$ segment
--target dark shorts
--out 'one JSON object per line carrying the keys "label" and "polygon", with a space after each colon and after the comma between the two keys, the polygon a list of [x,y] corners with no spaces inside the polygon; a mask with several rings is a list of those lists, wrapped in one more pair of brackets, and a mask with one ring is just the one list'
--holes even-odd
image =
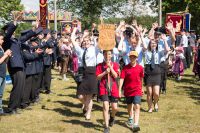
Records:
{"label": "dark shorts", "polygon": [[140,104],[141,102],[141,96],[132,96],[130,97],[126,97],[126,103],[129,104]]}
{"label": "dark shorts", "polygon": [[101,97],[100,95],[100,98],[103,102],[106,101],[113,103],[118,103],[118,98],[111,96],[106,95],[102,95]]}

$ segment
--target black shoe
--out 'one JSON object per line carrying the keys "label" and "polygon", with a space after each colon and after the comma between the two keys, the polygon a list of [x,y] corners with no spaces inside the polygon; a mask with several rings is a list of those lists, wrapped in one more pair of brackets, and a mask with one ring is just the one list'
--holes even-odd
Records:
{"label": "black shoe", "polygon": [[52,92],[50,91],[45,91],[45,94],[50,94]]}
{"label": "black shoe", "polygon": [[134,125],[133,128],[133,132],[136,132],[140,131],[140,127],[138,125]]}
{"label": "black shoe", "polygon": [[115,124],[115,119],[112,117],[110,117],[109,124],[110,128],[111,127]]}
{"label": "black shoe", "polygon": [[20,109],[25,109],[30,106],[29,105],[29,104],[24,104],[20,106]]}
{"label": "black shoe", "polygon": [[104,133],[110,133],[110,128],[109,127],[105,127],[104,129]]}
{"label": "black shoe", "polygon": [[9,110],[4,114],[7,115],[11,115],[20,114],[19,111],[15,110]]}
{"label": "black shoe", "polygon": [[85,115],[86,114],[87,110],[83,109],[82,112],[83,110],[83,115]]}
{"label": "black shoe", "polygon": [[56,94],[52,92],[53,91],[48,90],[44,92],[46,93],[44,94]]}
{"label": "black shoe", "polygon": [[165,95],[166,95],[166,90],[162,90],[161,93]]}

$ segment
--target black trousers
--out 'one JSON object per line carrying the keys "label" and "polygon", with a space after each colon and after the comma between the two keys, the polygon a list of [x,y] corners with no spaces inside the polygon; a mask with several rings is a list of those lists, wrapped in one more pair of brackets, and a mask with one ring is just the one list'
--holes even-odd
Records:
{"label": "black trousers", "polygon": [[193,53],[192,55],[193,51],[193,47],[191,46],[187,46],[189,47],[190,57],[190,64],[194,63],[193,62]]}
{"label": "black trousers", "polygon": [[189,46],[188,47],[184,47],[184,54],[186,62],[187,69],[188,68],[190,68],[191,60],[190,61],[191,57],[191,52]]}
{"label": "black trousers", "polygon": [[166,62],[161,62],[160,65],[161,75],[161,79],[160,90],[165,91],[166,91],[166,87],[167,77],[167,71],[168,67],[167,69],[168,65]]}
{"label": "black trousers", "polygon": [[51,79],[51,66],[44,66],[43,77],[43,87],[42,88],[47,91],[50,91]]}
{"label": "black trousers", "polygon": [[33,83],[31,82],[33,82],[33,78],[32,77],[34,76],[30,75],[27,75],[25,81],[25,86],[22,98],[21,105],[23,107],[31,103],[30,102],[31,91]]}
{"label": "black trousers", "polygon": [[42,78],[42,73],[37,73],[39,74],[35,74],[33,77],[33,81],[34,85],[33,86],[35,87],[32,88],[31,97],[33,99],[33,103],[38,97],[39,99],[40,86]]}
{"label": "black trousers", "polygon": [[13,87],[10,94],[10,98],[8,106],[8,110],[10,110],[11,111],[16,109],[20,107],[22,97],[25,85],[25,71],[24,73],[23,69],[19,68],[13,68],[9,69],[9,70],[12,81]]}

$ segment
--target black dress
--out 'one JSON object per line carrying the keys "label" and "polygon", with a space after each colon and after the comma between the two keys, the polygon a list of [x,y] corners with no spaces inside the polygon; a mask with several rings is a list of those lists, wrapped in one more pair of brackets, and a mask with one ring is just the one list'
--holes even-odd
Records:
{"label": "black dress", "polygon": [[92,66],[94,67],[85,67],[83,71],[83,77],[82,81],[78,87],[77,90],[77,95],[90,95],[97,94],[98,92],[97,85],[96,70],[96,66]]}

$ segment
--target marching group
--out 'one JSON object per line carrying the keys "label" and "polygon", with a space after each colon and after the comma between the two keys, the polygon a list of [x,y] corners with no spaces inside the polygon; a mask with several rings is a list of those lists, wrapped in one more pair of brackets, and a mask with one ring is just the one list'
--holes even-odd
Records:
{"label": "marching group", "polygon": [[[200,41],[193,31],[190,33],[183,29],[181,31],[181,35],[176,35],[172,22],[167,23],[165,27],[159,27],[157,23],[153,23],[152,27],[149,31],[135,21],[129,25],[122,21],[116,28],[116,45],[113,49],[107,50],[101,50],[98,46],[99,33],[96,24],[92,24],[92,31],[86,30],[81,34],[75,26],[71,32],[67,33],[58,34],[47,29],[42,29],[39,25],[38,21],[33,25],[32,29],[21,32],[21,36],[18,38],[15,37],[15,31],[17,27],[17,22],[15,21],[4,26],[3,29],[4,34],[0,33],[0,114],[14,114],[18,113],[18,109],[24,109],[39,101],[39,94],[42,92],[48,94],[52,93],[50,89],[51,83],[51,69],[57,66],[64,81],[68,82],[67,74],[69,70],[77,83],[77,96],[83,105],[82,109],[86,120],[90,121],[94,97],[96,94],[103,103],[103,116],[105,124],[104,133],[109,133],[110,129],[115,123],[115,115],[118,109],[118,100],[124,95],[129,117],[126,123],[128,127],[130,127],[135,131],[140,131],[139,122],[141,98],[143,94],[143,82],[146,87],[148,110],[149,113],[158,112],[159,108],[158,102],[160,93],[166,94],[166,85],[167,75],[170,73],[175,76],[178,81],[182,78],[185,69],[189,68],[193,60],[193,51],[194,53],[194,73],[200,77],[200,49],[198,45]],[[11,92],[7,112],[3,111],[2,104],[2,99],[5,86],[6,68],[6,64],[11,78],[13,87]],[[110,106],[112,110],[109,112]]]}

